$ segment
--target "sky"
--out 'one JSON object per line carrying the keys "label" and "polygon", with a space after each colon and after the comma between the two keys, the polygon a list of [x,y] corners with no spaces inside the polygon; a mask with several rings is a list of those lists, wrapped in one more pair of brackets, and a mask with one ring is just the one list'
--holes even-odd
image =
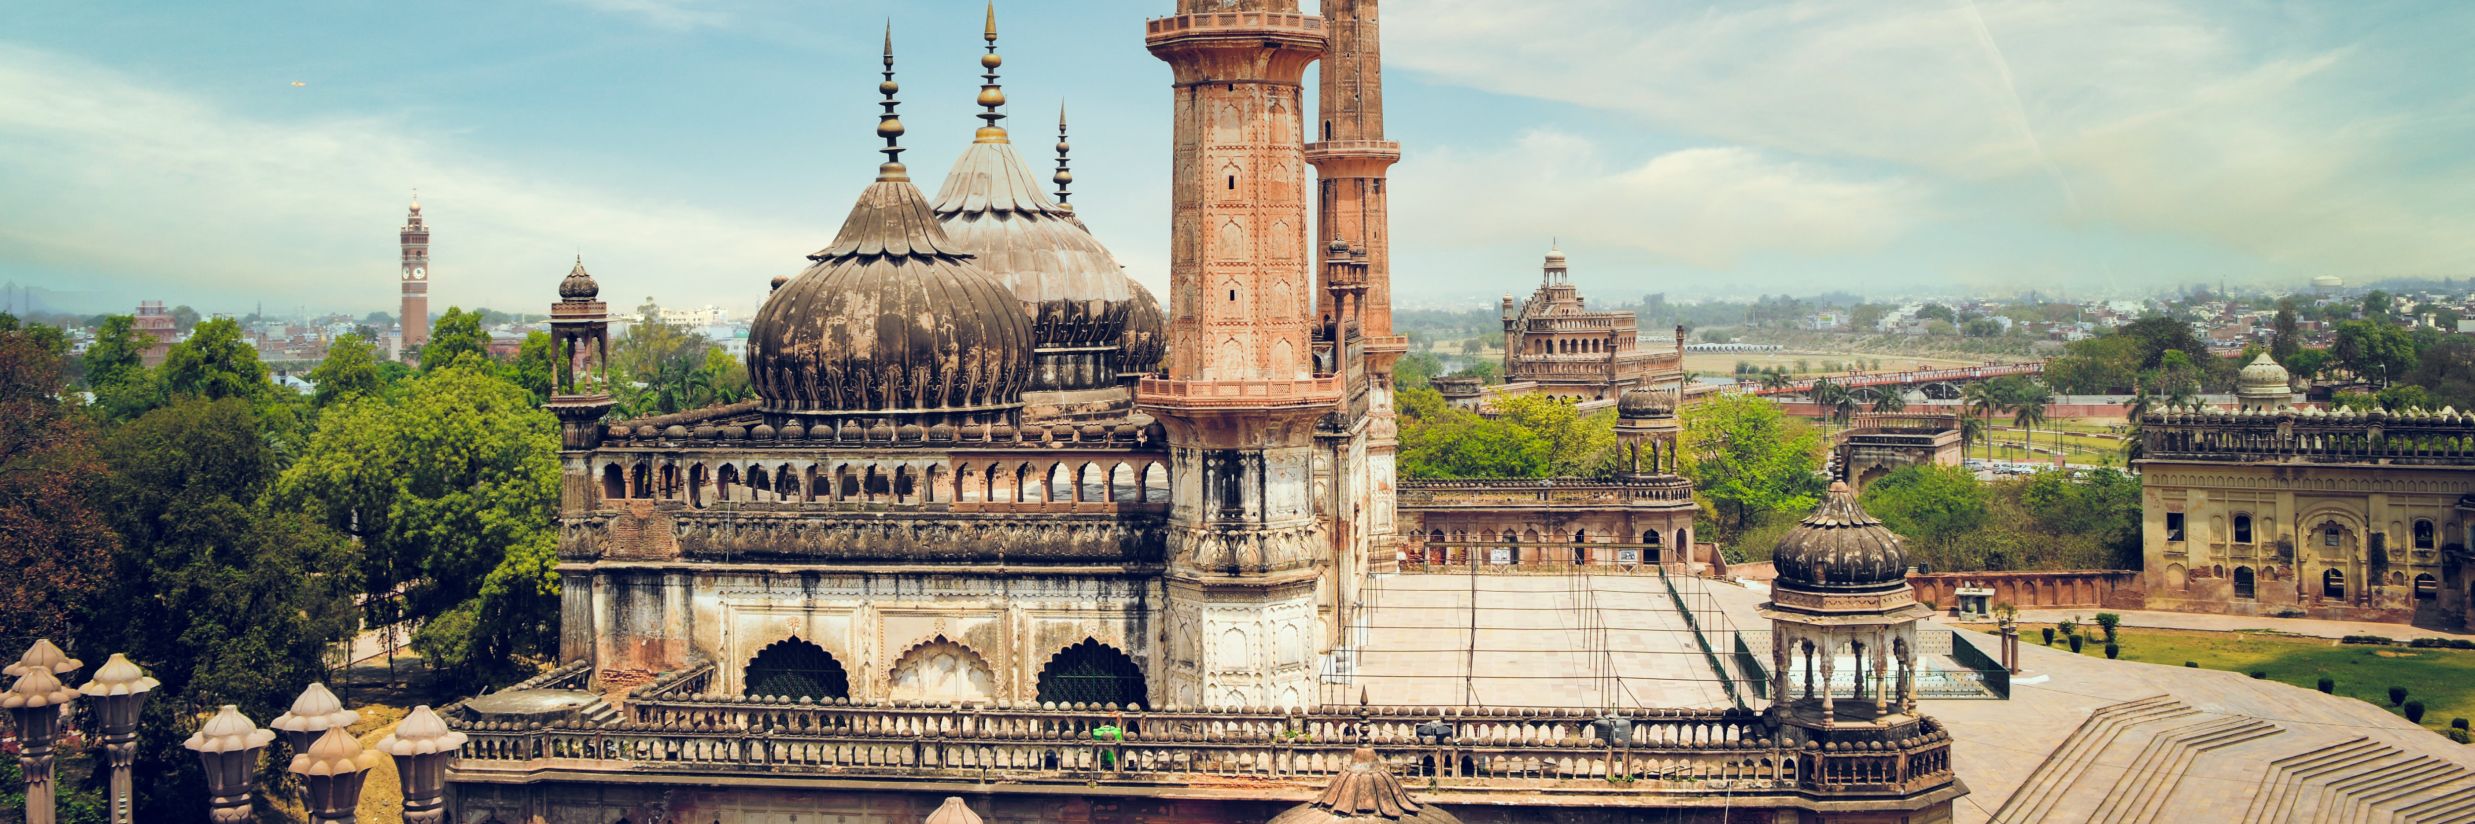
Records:
{"label": "sky", "polygon": [[[1874,295],[2136,295],[2207,282],[2299,290],[2312,275],[2475,277],[2475,54],[2463,48],[2475,3],[2200,0],[1879,0],[1695,3],[1660,0],[1391,0],[1384,10],[1388,130],[1405,154],[1392,173],[1394,279],[1402,306],[1479,306],[1534,285],[1540,253],[1559,242],[1583,291],[1607,302],[1849,290]],[[53,309],[102,312],[152,297],[213,312],[394,310],[398,227],[415,188],[433,228],[432,305],[539,311],[578,254],[613,302],[754,309],[769,282],[826,244],[873,172],[880,37],[892,22],[912,173],[931,194],[976,127],[982,0],[534,0],[483,2],[18,0],[0,37],[0,277]],[[1057,106],[1070,110],[1078,212],[1138,279],[1166,295],[1170,75],[1142,46],[1142,20],[1170,12],[1171,0],[1001,0],[1000,49],[1015,143],[1033,169],[1051,168]]]}

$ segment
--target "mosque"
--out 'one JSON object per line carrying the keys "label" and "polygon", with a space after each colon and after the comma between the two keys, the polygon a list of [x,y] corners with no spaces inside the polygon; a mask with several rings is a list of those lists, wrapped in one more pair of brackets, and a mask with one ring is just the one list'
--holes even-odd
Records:
{"label": "mosque", "polygon": [[[1723,786],[1736,807],[1848,820],[1939,820],[1959,790],[1935,727],[1876,682],[1863,722],[1773,721],[1739,701],[1614,722],[1582,709],[1376,706],[1347,676],[1368,583],[1399,569],[1413,530],[1419,563],[1479,563],[1486,551],[1443,552],[1444,529],[1523,542],[1531,555],[1586,564],[1684,564],[1693,502],[1674,472],[1674,387],[1633,387],[1621,409],[1631,476],[1569,507],[1531,481],[1424,487],[1416,523],[1400,525],[1392,369],[1408,343],[1392,329],[1385,176],[1401,150],[1384,136],[1377,0],[1326,0],[1317,16],[1290,0],[1178,0],[1177,14],[1145,22],[1145,46],[1171,68],[1175,126],[1170,287],[1165,304],[1133,280],[1070,204],[1069,143],[1061,114],[1049,192],[1006,127],[995,9],[986,20],[978,132],[930,197],[905,160],[893,37],[887,34],[881,77],[883,161],[834,237],[794,276],[775,278],[749,333],[752,401],[639,420],[609,420],[606,306],[582,261],[560,283],[551,326],[567,361],[549,407],[563,421],[560,668],[450,709],[471,740],[451,777],[457,821],[918,821],[946,793],[976,793],[1006,821],[1264,821],[1329,779],[1397,772],[1464,785],[1522,821],[1543,776],[1596,771],[1595,787],[1686,794]],[[1321,83],[1310,111],[1302,77],[1319,60]]]}

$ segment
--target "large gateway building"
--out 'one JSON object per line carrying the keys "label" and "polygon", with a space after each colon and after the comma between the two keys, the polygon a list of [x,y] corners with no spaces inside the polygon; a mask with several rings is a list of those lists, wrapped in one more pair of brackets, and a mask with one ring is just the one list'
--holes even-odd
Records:
{"label": "large gateway building", "polygon": [[[891,35],[883,63],[883,162],[839,229],[795,276],[775,279],[749,335],[754,401],[641,420],[606,420],[606,306],[581,262],[561,282],[551,324],[570,364],[550,405],[564,423],[561,668],[449,710],[470,739],[453,774],[455,821],[919,822],[951,794],[1003,821],[1265,821],[1338,781],[1391,773],[1467,820],[1941,821],[1957,794],[1947,736],[1877,679],[1851,688],[1879,712],[1831,718],[1829,679],[1802,684],[1820,714],[1759,713],[1756,683],[1714,705],[1631,709],[1378,705],[1350,683],[1364,592],[1399,563],[1392,369],[1406,342],[1391,331],[1385,174],[1400,150],[1383,136],[1376,0],[1327,0],[1320,17],[1287,0],[1179,0],[1176,15],[1146,22],[1144,43],[1173,75],[1172,265],[1166,305],[1131,280],[1067,203],[1064,126],[1052,196],[1018,152],[1003,117],[995,15],[986,24],[982,126],[931,196],[904,160]],[[1672,390],[1628,405],[1629,494],[1591,505],[1607,523],[1572,526],[1509,485],[1428,488],[1423,563],[1478,563],[1496,539],[1578,565],[1679,563],[1693,504],[1673,471]],[[1284,820],[1401,820],[1404,807],[1326,803]],[[1311,117],[1301,78],[1320,59],[1324,69]],[[1832,658],[1830,642],[1799,636],[1800,652]]]}

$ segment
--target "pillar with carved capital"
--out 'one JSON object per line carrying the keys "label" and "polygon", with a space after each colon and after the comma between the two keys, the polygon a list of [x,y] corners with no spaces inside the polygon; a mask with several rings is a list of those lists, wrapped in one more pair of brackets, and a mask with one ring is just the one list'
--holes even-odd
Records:
{"label": "pillar with carved capital", "polygon": [[96,701],[96,714],[107,751],[110,769],[109,789],[110,817],[114,824],[131,824],[133,804],[130,769],[135,754],[139,711],[146,697],[159,683],[121,653],[114,653],[80,691]]}
{"label": "pillar with carved capital", "polygon": [[1873,670],[1871,674],[1874,681],[1874,708],[1876,716],[1880,717],[1888,712],[1889,682],[1888,673],[1889,653],[1888,646],[1885,642],[1887,633],[1877,630],[1870,650],[1873,660]]}
{"label": "pillar with carved capital", "polygon": [[1820,652],[1821,702],[1820,707],[1823,727],[1828,728],[1835,723],[1835,702],[1833,692],[1828,688],[1835,671],[1835,656],[1837,643],[1835,639],[1830,642],[1830,648]]}

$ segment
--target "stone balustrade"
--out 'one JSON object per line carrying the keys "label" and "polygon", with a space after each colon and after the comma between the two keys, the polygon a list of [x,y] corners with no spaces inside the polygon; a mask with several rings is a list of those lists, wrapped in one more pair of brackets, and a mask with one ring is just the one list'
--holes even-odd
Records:
{"label": "stone balustrade", "polygon": [[1642,480],[1578,481],[1570,479],[1526,479],[1404,480],[1399,483],[1400,507],[1428,509],[1468,507],[1491,508],[1506,506],[1537,507],[1600,507],[1645,501],[1689,502],[1693,499],[1691,483],[1681,478],[1670,477]]}
{"label": "stone balustrade", "polygon": [[2462,414],[2453,410],[2361,413],[2350,410],[2327,411],[2311,408],[2278,410],[2172,410],[2151,413],[2142,419],[2143,459],[2241,462],[2290,461],[2317,463],[2350,463],[2378,461],[2396,464],[2462,465],[2475,457],[2475,414]]}

